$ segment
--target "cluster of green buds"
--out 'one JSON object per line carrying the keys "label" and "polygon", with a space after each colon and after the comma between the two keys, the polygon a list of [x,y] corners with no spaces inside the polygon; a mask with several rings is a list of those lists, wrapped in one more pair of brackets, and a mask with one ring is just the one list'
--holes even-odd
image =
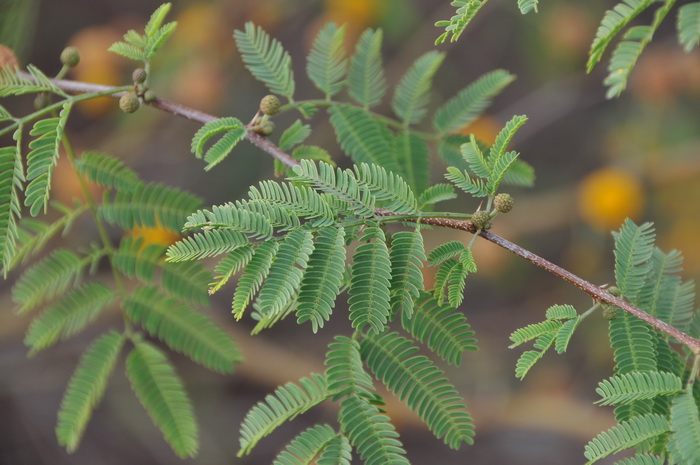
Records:
{"label": "cluster of green buds", "polygon": [[261,99],[258,113],[252,124],[256,128],[256,132],[264,136],[269,136],[274,132],[275,126],[274,122],[269,119],[272,116],[277,115],[280,111],[281,103],[278,97],[270,94],[265,96]]}

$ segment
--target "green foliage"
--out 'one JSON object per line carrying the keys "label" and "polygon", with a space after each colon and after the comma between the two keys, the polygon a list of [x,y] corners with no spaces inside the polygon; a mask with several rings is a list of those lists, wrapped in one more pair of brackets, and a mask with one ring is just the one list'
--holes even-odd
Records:
{"label": "green foliage", "polygon": [[327,23],[318,33],[312,45],[311,51],[308,56],[306,70],[309,77],[316,87],[324,93],[328,99],[339,92],[345,86],[345,76],[347,69],[347,60],[344,47],[345,25],[339,28],[333,23]]}
{"label": "green foliage", "polygon": [[59,117],[55,117],[37,121],[29,134],[35,138],[29,144],[30,151],[27,157],[27,164],[26,179],[28,183],[25,192],[25,206],[29,206],[31,215],[36,216],[41,210],[45,213],[50,191],[53,171],[59,156],[59,149],[65,130],[65,126],[73,103],[67,102],[61,111]]}
{"label": "green foliage", "polygon": [[215,371],[229,373],[233,371],[233,365],[241,361],[240,352],[232,339],[221,329],[207,317],[179,301],[160,292],[156,287],[139,287],[123,300],[122,305],[129,319],[142,326],[152,335],[165,342],[172,350],[183,353],[193,360]]}
{"label": "green foliage", "polygon": [[220,260],[215,269],[215,274],[214,281],[210,283],[209,291],[210,295],[216,292],[229,281],[231,277],[245,267],[252,257],[253,255],[253,247],[249,244],[235,249],[224,258]]}
{"label": "green foliage", "polygon": [[30,355],[51,346],[60,339],[66,339],[80,332],[89,324],[94,321],[101,312],[111,303],[115,296],[111,289],[100,283],[90,282],[70,291],[57,302],[43,311],[40,315],[33,319],[23,342],[30,348]]}
{"label": "green foliage", "polygon": [[423,293],[415,304],[415,311],[410,318],[406,313],[402,314],[402,326],[417,340],[427,345],[429,349],[449,364],[459,366],[461,363],[463,351],[477,351],[476,340],[464,314],[446,305],[441,305],[428,293]]}
{"label": "green foliage", "polygon": [[645,223],[640,226],[635,225],[632,221],[627,219],[619,232],[613,234],[615,241],[615,277],[617,286],[624,296],[635,302],[641,289],[644,285],[647,274],[651,265],[650,261],[654,248],[655,233],[652,223]]}
{"label": "green foliage", "polygon": [[377,465],[389,463],[396,465],[405,465],[409,463],[405,456],[405,452],[395,430],[388,417],[380,413],[378,408],[363,398],[356,396],[349,396],[342,401],[339,416],[339,421],[343,431],[357,451],[366,465]]}
{"label": "green foliage", "polygon": [[318,374],[313,374],[308,378],[302,378],[298,385],[291,382],[277,388],[273,393],[266,396],[264,401],[257,403],[246,415],[241,426],[240,435],[240,448],[238,452],[238,457],[249,454],[258,442],[269,434],[280,425],[307,411],[330,397],[325,378]]}
{"label": "green foliage", "polygon": [[370,375],[364,370],[360,348],[360,344],[356,341],[343,336],[336,336],[334,342],[330,343],[325,362],[327,367],[325,375],[328,382],[328,389],[333,395],[334,400],[349,396],[359,396],[366,399],[371,398],[374,387]]}
{"label": "green foliage", "polygon": [[466,126],[475,120],[485,109],[490,103],[492,98],[498,94],[515,79],[515,76],[503,70],[496,70],[482,76],[457,94],[436,111],[433,122],[434,127],[441,133],[451,132]]}
{"label": "green foliage", "polygon": [[[285,447],[283,451],[279,453],[273,462],[273,465],[305,465],[313,462],[315,458],[321,455],[339,435],[328,425],[324,424],[314,426],[301,433]],[[349,458],[347,458],[345,463],[349,464]]]}
{"label": "green foliage", "polygon": [[399,231],[392,236],[390,258],[392,266],[391,277],[391,303],[393,312],[399,312],[409,318],[413,315],[414,303],[424,290],[422,268],[425,255],[422,234],[418,231]]}
{"label": "green foliage", "polygon": [[436,39],[435,46],[445,42],[449,36],[451,42],[457,41],[468,25],[482,7],[486,4],[488,0],[453,0],[451,3],[452,6],[457,7],[454,16],[449,20],[442,20],[435,23],[435,26],[445,28],[445,32]]}
{"label": "green foliage", "polygon": [[406,181],[417,193],[421,193],[428,187],[430,170],[429,167],[429,158],[430,154],[428,146],[425,140],[417,134],[406,130],[397,134],[393,141],[393,150],[399,169],[399,173]]}
{"label": "green foliage", "polygon": [[234,30],[234,36],[238,49],[247,68],[255,77],[266,85],[272,93],[284,96],[292,102],[295,88],[294,78],[292,73],[291,58],[278,41],[270,37],[262,28],[247,21],[244,31]]}
{"label": "green foliage", "polygon": [[286,129],[280,137],[280,140],[278,145],[281,150],[286,151],[303,142],[311,134],[311,127],[302,123],[301,120],[296,120],[290,127]]}
{"label": "green foliage", "polygon": [[538,0],[518,0],[518,6],[522,14],[526,14],[530,12],[530,11],[534,11],[537,13],[538,4]]}
{"label": "green foliage", "polygon": [[654,372],[631,372],[614,376],[607,380],[602,381],[596,391],[601,396],[601,400],[595,402],[601,405],[616,405],[627,404],[636,400],[649,399],[662,395],[668,395],[677,393],[682,390],[681,381],[675,374]]}
{"label": "green foliage", "polygon": [[436,203],[456,198],[456,194],[453,187],[451,185],[443,183],[439,183],[425,189],[418,198],[419,208],[423,209],[429,206],[432,206]]}
{"label": "green foliage", "polygon": [[[31,93],[49,92],[64,97],[68,95],[59,88],[41,71],[33,65],[27,65],[26,70],[32,78],[27,78],[17,73],[18,69],[8,66],[4,66],[0,68],[0,97],[5,97],[15,95],[21,95]],[[9,114],[5,111],[8,114],[2,119],[6,119]]]}
{"label": "green foliage", "polygon": [[109,331],[98,338],[83,354],[78,366],[70,380],[62,401],[58,416],[56,431],[59,444],[65,447],[69,453],[75,452],[94,409],[100,403],[107,386],[107,381],[114,369],[125,340],[123,335],[114,331]]}
{"label": "green foliage", "polygon": [[421,120],[427,111],[426,107],[429,100],[429,92],[432,85],[432,80],[439,67],[444,59],[444,54],[432,51],[423,55],[416,60],[399,82],[395,90],[392,100],[392,108],[394,112],[402,121],[405,126],[417,123]]}
{"label": "green foliage", "polygon": [[174,369],[163,353],[153,345],[144,341],[135,341],[134,346],[126,361],[126,373],[137,396],[157,427],[162,431],[165,438],[177,455],[182,458],[195,456],[199,446],[197,425],[190,401],[184,388]]}
{"label": "green foliage", "polygon": [[189,214],[201,205],[201,200],[195,196],[178,189],[169,187],[159,184],[148,183],[135,186],[134,190],[126,192],[118,191],[112,196],[106,198],[104,203],[99,208],[99,213],[102,218],[111,224],[115,224],[125,229],[132,229],[136,227],[163,227],[175,232],[180,231],[183,223]]}
{"label": "green foliage", "polygon": [[686,52],[690,52],[696,46],[700,43],[700,2],[693,2],[688,4],[684,5],[679,8],[677,26],[680,44],[683,46]]}
{"label": "green foliage", "polygon": [[133,30],[129,30],[124,36],[124,42],[116,42],[112,44],[109,50],[126,58],[137,61],[148,61],[152,59],[166,40],[174,31],[177,25],[176,21],[163,24],[164,19],[171,7],[171,3],[165,3],[160,6],[151,16],[144,29],[145,34],[141,34]]}
{"label": "green foliage", "polygon": [[171,262],[175,262],[200,259],[218,255],[232,251],[248,244],[248,240],[245,235],[236,231],[218,229],[220,230],[205,230],[200,233],[196,233],[189,237],[183,239],[169,247],[167,253],[167,260]]}
{"label": "green foliage", "polygon": [[18,223],[21,216],[21,206],[19,192],[25,179],[19,150],[14,147],[2,147],[0,151],[0,261],[5,277],[10,266],[13,256],[16,252],[17,238],[19,233],[18,228]]}
{"label": "green foliage", "polygon": [[408,405],[426,424],[431,431],[453,449],[459,448],[462,443],[473,444],[474,428],[471,417],[467,411],[463,400],[452,385],[444,377],[444,372],[433,365],[429,358],[422,355],[414,355],[418,348],[407,339],[400,336],[396,333],[388,332],[376,338],[371,336],[362,341],[362,355],[371,371],[396,395]]}
{"label": "green foliage", "polygon": [[[204,170],[209,170],[222,161],[229,155],[238,143],[245,137],[246,129],[242,122],[236,118],[230,117],[217,119],[207,123],[198,130],[193,137],[191,144],[191,150],[197,158],[203,158],[208,164]],[[223,134],[209,149],[204,152],[205,145],[214,137]]]}
{"label": "green foliage", "polygon": [[650,439],[670,431],[670,425],[667,419],[657,414],[647,414],[649,415],[639,416],[618,425],[600,434],[586,445],[584,455],[588,460],[587,465],[592,464],[603,458],[629,448],[636,446],[645,440]]}
{"label": "green foliage", "polygon": [[615,463],[615,465],[663,465],[665,460],[661,457],[649,454],[641,454]]}
{"label": "green foliage", "polygon": [[353,55],[351,59],[347,77],[349,95],[366,109],[378,105],[386,92],[386,85],[381,55],[381,47],[383,34],[381,29],[374,30],[368,29],[363,32],[358,41]]}
{"label": "green foliage", "polygon": [[674,400],[670,414],[671,429],[673,433],[671,437],[671,441],[677,454],[680,455],[685,463],[697,463],[700,459],[700,417],[698,411],[698,407],[691,391],[687,391],[677,396]]}
{"label": "green foliage", "polygon": [[141,182],[137,174],[118,159],[107,155],[93,152],[86,152],[75,163],[76,170],[82,174],[89,180],[100,186],[126,192],[133,191]]}
{"label": "green foliage", "polygon": [[353,257],[352,276],[349,293],[350,315],[353,328],[360,330],[368,327],[368,332],[375,334],[382,333],[390,315],[390,300],[391,262],[383,230],[375,226],[370,226],[365,229],[361,239],[363,243],[357,248]]}
{"label": "green foliage", "polygon": [[264,242],[255,248],[252,258],[250,259],[241,276],[234,294],[232,305],[232,312],[237,319],[240,319],[245,309],[259,289],[263,281],[267,276],[274,257],[278,250],[278,243],[274,242]]}

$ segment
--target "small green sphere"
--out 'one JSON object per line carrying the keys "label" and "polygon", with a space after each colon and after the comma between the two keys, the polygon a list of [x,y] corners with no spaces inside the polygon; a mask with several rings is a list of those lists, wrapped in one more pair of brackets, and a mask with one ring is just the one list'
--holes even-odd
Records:
{"label": "small green sphere", "polygon": [[279,113],[281,105],[281,103],[278,97],[274,95],[267,95],[260,101],[260,109],[262,113],[269,116],[273,116]]}
{"label": "small green sphere", "polygon": [[487,230],[491,228],[490,217],[489,213],[486,211],[477,211],[472,215],[471,220],[472,224],[478,229],[483,230]]}
{"label": "small green sphere", "polygon": [[154,102],[157,98],[156,93],[149,89],[144,92],[143,97],[144,101],[148,103]]}
{"label": "small green sphere", "polygon": [[134,93],[130,92],[122,96],[119,101],[119,106],[121,110],[127,113],[133,113],[138,110],[140,106],[140,102],[138,97]]}
{"label": "small green sphere", "polygon": [[147,75],[146,71],[142,68],[136,68],[132,73],[132,78],[134,83],[139,84],[140,84],[144,83],[147,77]]}
{"label": "small green sphere", "polygon": [[260,130],[260,134],[267,136],[271,135],[273,133],[276,126],[275,126],[274,122],[270,121],[267,121],[262,127]]}
{"label": "small green sphere", "polygon": [[603,310],[602,314],[604,318],[609,321],[614,320],[617,316],[617,308],[609,304],[605,303],[602,304]]}
{"label": "small green sphere", "polygon": [[40,110],[47,107],[47,106],[51,104],[51,100],[50,96],[46,93],[41,93],[37,94],[34,100],[34,106],[36,110]]}
{"label": "small green sphere", "polygon": [[512,210],[514,202],[512,196],[506,193],[501,193],[496,195],[494,199],[494,206],[497,211],[501,213],[506,213]]}
{"label": "small green sphere", "polygon": [[60,60],[63,65],[70,67],[75,67],[80,61],[80,55],[78,49],[72,46],[67,46],[62,52],[60,56]]}
{"label": "small green sphere", "polygon": [[619,297],[622,295],[620,290],[618,287],[614,286],[611,286],[606,289],[612,296]]}

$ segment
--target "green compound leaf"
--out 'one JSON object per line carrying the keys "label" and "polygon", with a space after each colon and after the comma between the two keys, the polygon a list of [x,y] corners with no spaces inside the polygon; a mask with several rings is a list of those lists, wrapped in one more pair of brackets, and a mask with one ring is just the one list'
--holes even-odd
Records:
{"label": "green compound leaf", "polygon": [[477,80],[461,91],[438,109],[435,114],[433,124],[437,131],[444,134],[464,127],[474,121],[485,109],[490,104],[492,99],[514,80],[515,76],[503,70],[496,70],[482,76]]}
{"label": "green compound leaf", "polygon": [[298,144],[304,142],[311,132],[311,127],[302,123],[301,120],[296,120],[290,127],[286,129],[280,137],[279,143],[278,145],[281,150],[288,151]]}
{"label": "green compound leaf", "polygon": [[0,264],[6,277],[17,248],[18,230],[18,224],[21,217],[21,203],[19,195],[23,188],[24,176],[22,162],[19,147],[0,147]]}
{"label": "green compound leaf", "polygon": [[671,426],[666,418],[656,414],[649,414],[641,416],[635,417],[626,422],[620,423],[607,431],[600,434],[586,445],[584,455],[588,460],[587,465],[592,464],[603,458],[621,451],[635,446],[646,440],[656,437],[669,431]]}
{"label": "green compound leaf", "polygon": [[595,403],[602,405],[618,405],[627,404],[634,401],[653,398],[677,393],[682,390],[682,383],[680,378],[674,374],[662,372],[632,372],[624,374],[617,375],[600,382],[596,391],[602,398]]}
{"label": "green compound leaf", "polygon": [[206,230],[188,237],[184,238],[168,247],[167,254],[167,262],[176,262],[192,260],[197,260],[226,253],[248,244],[248,240],[246,236],[240,232],[229,230]]}
{"label": "green compound leaf", "polygon": [[362,341],[362,355],[369,368],[388,388],[411,408],[423,421],[437,438],[441,439],[453,449],[458,449],[462,443],[473,444],[474,426],[463,400],[455,389],[444,376],[444,372],[436,367],[430,359],[422,355],[414,355],[418,348],[411,341],[392,332],[376,337],[369,337]]}
{"label": "green compound leaf", "polygon": [[509,338],[514,343],[510,345],[509,348],[513,348],[526,342],[536,339],[542,335],[551,334],[556,334],[563,324],[558,321],[547,320],[543,322],[532,324],[514,331]]}
{"label": "green compound leaf", "polygon": [[177,375],[173,367],[162,352],[154,346],[144,341],[135,341],[134,346],[126,361],[126,374],[130,381],[132,388],[155,424],[162,432],[166,440],[178,456],[183,458],[196,456],[199,445],[197,425],[190,400],[181,381]]}
{"label": "green compound leaf", "polygon": [[56,434],[59,444],[65,448],[70,453],[74,452],[77,448],[94,409],[100,402],[106,389],[108,380],[114,369],[125,340],[123,335],[114,331],[109,331],[98,338],[83,354],[78,366],[69,382],[58,413],[58,420],[56,428]]}
{"label": "green compound leaf", "polygon": [[261,213],[254,211],[239,203],[238,205],[228,204],[217,206],[213,206],[211,210],[199,210],[188,216],[183,229],[188,230],[199,228],[208,229],[215,228],[242,232],[254,238],[269,239],[273,236],[273,227],[270,221]]}
{"label": "green compound leaf", "polygon": [[421,270],[423,266],[423,261],[426,259],[424,249],[422,234],[417,231],[400,231],[392,235],[390,258],[392,266],[391,293],[391,303],[393,312],[400,312],[408,318],[413,314],[414,302],[424,290],[423,277]]}
{"label": "green compound leaf", "polygon": [[549,320],[562,320],[574,318],[578,317],[578,314],[574,307],[570,305],[553,305],[547,309],[546,314],[546,318]]}
{"label": "green compound leaf", "polygon": [[658,456],[649,454],[638,454],[633,457],[617,462],[613,465],[664,465],[665,461],[663,457]]}
{"label": "green compound leaf", "polygon": [[210,295],[215,293],[229,281],[231,277],[243,269],[249,262],[253,255],[253,245],[247,244],[232,251],[225,257],[219,261],[215,268],[215,274],[214,281],[210,282],[209,293]]}
{"label": "green compound leaf", "polygon": [[345,269],[345,258],[346,254],[344,245],[345,231],[342,227],[331,227],[321,229],[316,237],[314,250],[309,259],[307,268],[301,281],[296,312],[298,323],[311,322],[313,332],[315,333],[329,320],[343,281],[343,276]]}
{"label": "green compound leaf", "polygon": [[451,185],[444,183],[439,183],[425,189],[420,195],[418,199],[419,209],[423,209],[429,206],[433,206],[436,203],[456,198],[456,194],[454,189]]}
{"label": "green compound leaf", "polygon": [[364,243],[359,246],[354,253],[349,294],[350,316],[353,328],[361,330],[368,326],[370,333],[379,334],[383,331],[390,315],[390,296],[391,264],[388,249],[385,240],[384,232],[378,227],[367,227],[361,239]]}
{"label": "green compound leaf", "polygon": [[644,223],[639,227],[627,218],[619,232],[613,233],[615,240],[615,273],[616,283],[622,294],[633,302],[635,302],[645,282],[646,277],[652,265],[650,260],[654,250],[655,233],[652,223]]}
{"label": "green compound leaf", "polygon": [[313,463],[316,458],[323,453],[326,448],[332,444],[334,440],[338,438],[338,435],[330,425],[323,424],[310,427],[295,437],[276,457],[273,462],[273,465],[307,465]]}
{"label": "green compound leaf", "polygon": [[233,365],[241,361],[240,352],[235,343],[226,333],[207,317],[179,301],[162,293],[158,288],[150,286],[138,288],[123,301],[122,305],[128,316],[134,323],[142,325],[151,335],[163,341],[173,350],[184,354],[196,362],[217,372],[228,373],[233,372]]}
{"label": "green compound leaf", "polygon": [[293,419],[329,398],[331,394],[328,390],[325,377],[314,373],[308,378],[299,379],[299,385],[290,382],[277,388],[273,393],[266,396],[264,401],[258,402],[246,415],[241,425],[240,434],[240,448],[236,456],[241,457],[250,453],[260,440],[267,436],[284,423]]}
{"label": "green compound leaf", "polygon": [[350,465],[352,458],[352,448],[347,437],[343,435],[337,435],[328,442],[325,448],[322,452],[316,463],[318,465]]}
{"label": "green compound leaf", "polygon": [[690,464],[700,462],[700,419],[698,411],[698,406],[691,390],[688,390],[675,398],[672,405],[670,414],[671,428],[673,432],[671,440],[674,444],[677,453],[681,455],[686,463]]}
{"label": "green compound leaf", "polygon": [[328,384],[328,389],[333,395],[333,400],[352,395],[356,395],[371,399],[374,391],[372,379],[363,366],[359,342],[344,336],[335,336],[334,342],[330,343],[325,362],[327,368],[325,374]]}
{"label": "green compound leaf", "polygon": [[31,322],[24,340],[25,345],[31,348],[30,355],[51,346],[59,340],[66,339],[80,332],[89,324],[94,321],[97,317],[115,298],[114,291],[100,283],[90,282],[70,291],[57,302],[46,309]]}
{"label": "green compound leaf", "polygon": [[86,152],[75,163],[75,168],[89,180],[100,186],[111,189],[115,189],[119,191],[130,191],[134,190],[136,186],[142,184],[142,182],[134,171],[129,168],[119,159],[103,154],[92,152]]}
{"label": "green compound leaf", "polygon": [[237,319],[241,318],[245,309],[259,289],[263,281],[267,276],[271,265],[279,246],[277,242],[268,241],[262,243],[256,247],[252,258],[250,259],[241,276],[234,294],[232,305],[232,312]]}
{"label": "green compound leaf", "polygon": [[430,293],[422,293],[421,297],[416,301],[414,314],[409,319],[404,312],[402,316],[402,326],[417,340],[427,345],[429,349],[449,364],[457,366],[461,364],[462,355],[464,351],[477,351],[475,333],[471,329],[464,314],[447,305],[439,305]]}
{"label": "green compound leaf", "polygon": [[222,133],[239,129],[244,127],[243,123],[235,117],[227,117],[225,118],[220,118],[207,123],[198,130],[193,137],[191,143],[191,152],[198,158],[204,158],[204,145],[213,137]]}
{"label": "green compound leaf", "polygon": [[362,33],[357,43],[354,55],[351,60],[348,75],[348,91],[351,97],[366,109],[376,106],[380,103],[386,91],[386,84],[382,62],[381,47],[383,34],[381,29],[374,30],[368,29]]}
{"label": "green compound leaf", "polygon": [[394,112],[403,122],[405,126],[417,123],[421,120],[427,111],[427,106],[429,99],[429,93],[434,75],[444,60],[445,54],[435,51],[430,51],[418,58],[412,65],[396,86],[394,95],[392,101],[392,108]]}
{"label": "green compound leaf", "polygon": [[291,57],[283,48],[280,42],[272,38],[260,27],[255,25],[251,22],[246,22],[244,31],[234,30],[234,37],[239,51],[246,67],[256,78],[267,86],[273,93],[287,97],[292,102],[295,88],[295,84],[292,70]]}
{"label": "green compound leaf", "polygon": [[339,92],[345,86],[345,76],[347,69],[347,61],[344,44],[346,25],[339,27],[334,23],[327,23],[318,33],[312,45],[311,50],[308,56],[306,70],[309,77],[316,87],[324,93],[328,99]]}
{"label": "green compound leaf", "polygon": [[684,48],[686,52],[690,52],[694,48],[700,43],[700,2],[694,2],[682,6],[679,8],[677,24],[678,36],[679,42]]}
{"label": "green compound leaf", "polygon": [[427,144],[424,138],[415,133],[408,131],[402,131],[396,135],[393,141],[393,146],[394,156],[398,164],[399,169],[399,173],[407,182],[415,192],[422,193],[428,185],[430,176],[429,161],[430,152]]}
{"label": "green compound leaf", "polygon": [[30,152],[27,156],[27,166],[26,179],[28,183],[25,192],[25,206],[30,207],[30,214],[35,217],[41,210],[45,213],[50,191],[53,172],[59,157],[59,149],[65,130],[65,126],[72,107],[72,102],[68,101],[64,105],[58,117],[36,121],[29,135],[37,137],[29,143]]}
{"label": "green compound leaf", "polygon": [[450,20],[442,20],[435,23],[435,26],[445,28],[445,32],[436,39],[435,46],[445,42],[449,36],[451,42],[457,41],[468,25],[482,7],[486,4],[488,0],[454,0],[450,3],[453,7],[457,7],[455,13]]}
{"label": "green compound leaf", "polygon": [[378,408],[363,398],[355,396],[349,396],[342,401],[339,416],[339,421],[343,431],[357,451],[366,465],[381,465],[385,464],[400,465],[408,465],[409,461],[405,457],[405,452],[395,430],[388,417],[380,413]]}
{"label": "green compound leaf", "polygon": [[532,11],[536,13],[538,12],[538,0],[518,0],[518,6],[522,14],[526,14]]}

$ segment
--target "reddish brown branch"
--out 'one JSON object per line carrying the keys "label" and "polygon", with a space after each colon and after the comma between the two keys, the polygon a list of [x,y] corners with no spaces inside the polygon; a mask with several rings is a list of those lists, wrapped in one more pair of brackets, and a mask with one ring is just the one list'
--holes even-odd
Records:
{"label": "reddish brown branch", "polygon": [[[479,236],[527,260],[561,278],[575,285],[599,301],[609,303],[621,309],[646,322],[659,331],[672,337],[687,347],[696,355],[700,355],[700,341],[623,300],[610,294],[605,290],[587,281],[535,254],[497,235],[487,231],[482,231]],[[217,119],[216,117],[166,100],[157,99],[149,104],[153,107],[172,114],[205,124]],[[292,167],[300,164],[269,140],[252,131],[247,131],[245,139],[287,166]],[[52,81],[60,88],[66,91],[80,93],[104,92],[114,88],[108,86],[65,80]],[[476,230],[470,221],[444,218],[421,218],[419,223],[450,228],[475,233]],[[376,209],[377,216],[394,216],[392,212],[382,209]],[[112,97],[120,97],[125,92],[115,92]],[[30,74],[22,73],[23,78],[31,79]]]}

